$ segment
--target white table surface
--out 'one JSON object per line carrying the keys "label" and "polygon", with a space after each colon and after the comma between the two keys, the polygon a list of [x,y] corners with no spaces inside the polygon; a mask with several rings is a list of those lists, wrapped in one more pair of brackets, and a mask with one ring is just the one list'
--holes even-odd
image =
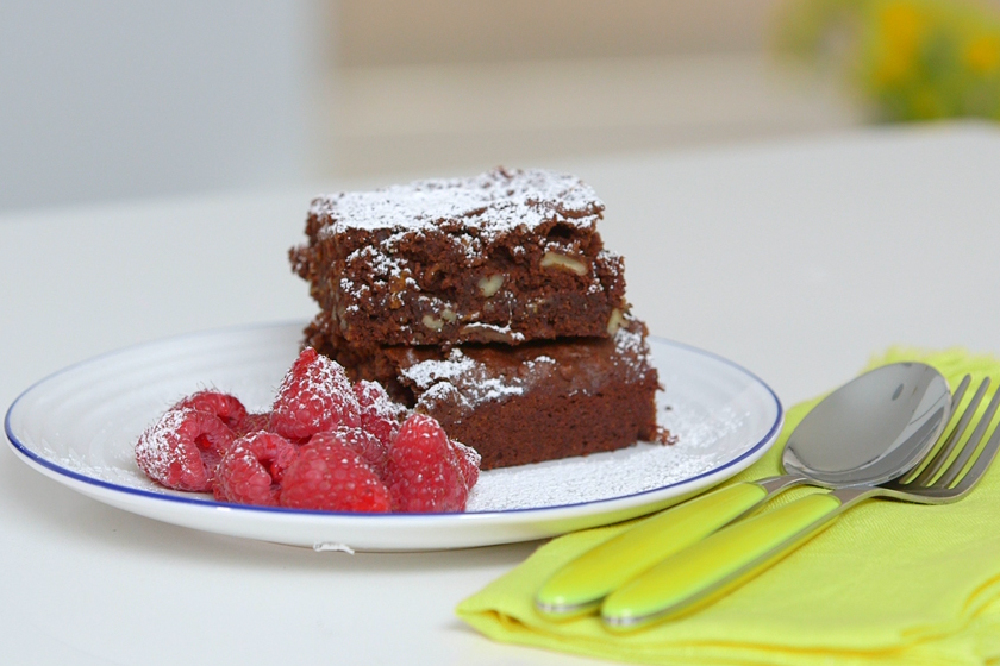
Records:
{"label": "white table surface", "polygon": [[[709,349],[745,365],[769,382],[787,406],[846,380],[874,354],[894,343],[1000,352],[1000,129],[968,125],[859,132],[803,142],[617,158],[557,165],[584,176],[606,200],[605,244],[626,256],[629,298],[654,333]],[[5,447],[0,454],[0,663],[85,665],[206,663],[479,664],[588,664],[588,660],[489,642],[456,620],[455,604],[524,559],[537,543],[438,553],[348,555],[244,541],[157,523],[88,500],[30,470]],[[0,403],[7,406],[28,384],[70,363],[122,346],[189,331],[247,322],[309,318],[314,310],[305,285],[288,270],[284,249],[300,240],[311,191],[301,190],[27,213],[0,218]]]}

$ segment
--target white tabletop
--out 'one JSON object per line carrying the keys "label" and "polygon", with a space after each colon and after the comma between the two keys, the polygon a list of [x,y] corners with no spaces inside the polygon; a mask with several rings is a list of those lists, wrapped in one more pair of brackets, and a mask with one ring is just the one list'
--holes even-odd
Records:
{"label": "white tabletop", "polygon": [[[937,348],[956,345],[1000,354],[1000,185],[1000,130],[972,125],[860,132],[796,143],[637,156],[555,165],[576,172],[594,186],[608,205],[602,231],[608,246],[626,256],[629,301],[657,334],[728,356],[759,374],[788,405],[849,379],[872,355],[895,343]],[[217,663],[583,664],[588,660],[489,642],[454,619],[456,603],[526,558],[537,543],[415,555],[323,553],[202,533],[141,518],[84,498],[28,469],[5,447],[0,452],[0,659],[4,664],[55,663],[70,665]],[[0,218],[0,403],[7,405],[28,385],[60,367],[124,345],[228,324],[307,318],[315,311],[304,284],[290,273],[284,250],[300,240],[311,191],[301,190],[27,213]]]}

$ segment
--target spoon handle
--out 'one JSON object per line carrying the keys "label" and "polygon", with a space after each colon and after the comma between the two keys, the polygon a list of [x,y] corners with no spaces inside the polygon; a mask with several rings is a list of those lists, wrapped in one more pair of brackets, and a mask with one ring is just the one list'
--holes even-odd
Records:
{"label": "spoon handle", "polygon": [[735,483],[670,508],[635,524],[572,560],[551,576],[536,593],[535,604],[539,612],[551,618],[569,617],[597,609],[605,596],[641,572],[674,553],[698,541],[756,507],[784,489],[802,482],[800,477],[784,476],[749,482]]}
{"label": "spoon handle", "polygon": [[672,555],[641,573],[607,596],[601,608],[602,622],[610,629],[625,632],[708,605],[756,575],[833,522],[844,510],[878,491],[869,487],[808,495],[781,507],[728,526]]}

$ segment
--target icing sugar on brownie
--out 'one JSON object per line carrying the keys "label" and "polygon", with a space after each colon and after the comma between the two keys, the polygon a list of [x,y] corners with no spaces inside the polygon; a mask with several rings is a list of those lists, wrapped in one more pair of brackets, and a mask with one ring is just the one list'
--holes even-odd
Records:
{"label": "icing sugar on brownie", "polygon": [[434,416],[454,438],[470,442],[482,456],[483,469],[614,449],[638,439],[655,438],[655,393],[658,387],[657,373],[650,364],[645,325],[627,317],[613,338],[537,343],[512,348],[499,346],[453,348],[446,356],[426,349],[388,348],[383,352],[395,367],[399,383],[413,394],[414,410]]}
{"label": "icing sugar on brownie", "polygon": [[571,390],[583,393],[596,393],[603,389],[605,380],[614,381],[613,374],[627,381],[637,381],[648,368],[648,350],[642,325],[630,319],[625,321],[611,341],[607,343],[563,346],[556,343],[524,348],[519,354],[497,353],[495,347],[469,347],[467,352],[456,346],[445,356],[420,359],[429,352],[407,351],[399,355],[401,368],[399,373],[404,383],[413,389],[417,396],[417,407],[431,408],[446,395],[454,395],[454,402],[471,411],[484,402],[520,395],[547,381],[553,373],[560,373],[560,383],[572,385]]}
{"label": "icing sugar on brownie", "polygon": [[518,171],[498,169],[472,178],[461,178],[428,180],[366,192],[353,192],[317,198],[311,206],[311,214],[329,217],[335,224],[323,231],[323,235],[337,233],[338,229],[354,228],[367,230],[384,229],[468,231],[472,236],[486,238],[507,232],[522,226],[529,230],[554,221],[592,228],[600,218],[605,207],[592,188],[573,176],[538,169]]}

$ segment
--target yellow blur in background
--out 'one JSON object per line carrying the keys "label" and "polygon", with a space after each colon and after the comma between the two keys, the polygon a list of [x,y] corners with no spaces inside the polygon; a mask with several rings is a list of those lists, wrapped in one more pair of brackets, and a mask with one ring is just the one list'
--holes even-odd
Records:
{"label": "yellow blur in background", "polygon": [[807,61],[836,68],[855,97],[863,104],[872,119],[887,122],[930,120],[949,118],[982,118],[1000,121],[1000,11],[993,5],[965,0],[798,0],[787,7],[778,27],[780,51]]}

